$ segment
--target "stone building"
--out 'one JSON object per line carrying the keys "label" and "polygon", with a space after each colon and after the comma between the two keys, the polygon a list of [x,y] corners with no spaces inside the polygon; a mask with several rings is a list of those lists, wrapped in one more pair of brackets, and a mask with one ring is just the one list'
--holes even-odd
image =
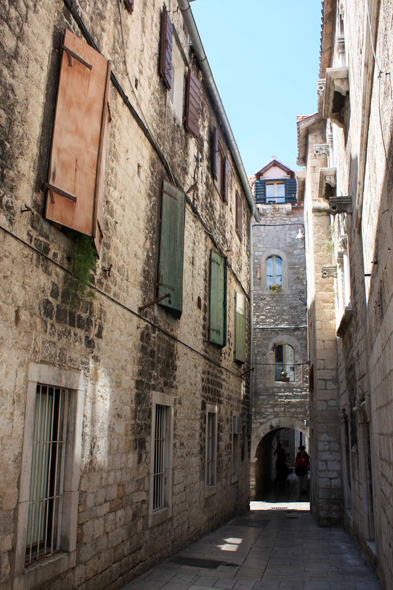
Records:
{"label": "stone building", "polygon": [[21,2],[1,2],[0,161],[1,308],[0,353],[0,506],[1,590],[113,589],[249,506],[249,439],[247,431],[249,396],[250,312],[249,233],[251,214],[258,216],[245,172],[187,1],[98,0]]}
{"label": "stone building", "polygon": [[294,449],[303,435],[308,438],[308,386],[306,300],[306,281],[303,206],[297,199],[297,184],[294,172],[274,157],[251,179],[255,199],[262,221],[252,224],[253,271],[253,354],[254,378],[251,459],[251,495],[257,498],[270,482],[274,467],[274,451],[279,439],[288,454],[294,460]]}
{"label": "stone building", "polygon": [[392,431],[393,415],[392,381],[393,357],[393,269],[392,242],[393,210],[391,204],[392,178],[392,96],[391,75],[393,64],[392,44],[393,36],[391,2],[368,0],[364,3],[347,1],[323,0],[320,68],[318,84],[318,113],[298,118],[299,164],[306,168],[298,177],[300,190],[304,192],[306,233],[310,364],[310,411],[311,441],[314,447],[313,510],[319,523],[342,521],[355,538],[368,562],[374,566],[385,590],[393,589]]}

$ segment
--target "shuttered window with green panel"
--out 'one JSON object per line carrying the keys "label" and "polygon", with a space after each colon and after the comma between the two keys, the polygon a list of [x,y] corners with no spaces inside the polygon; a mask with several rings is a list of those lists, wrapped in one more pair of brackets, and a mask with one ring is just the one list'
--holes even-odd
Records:
{"label": "shuttered window with green panel", "polygon": [[239,293],[235,291],[235,356],[235,360],[241,363],[244,363],[246,359],[246,298],[244,294]]}
{"label": "shuttered window with green panel", "polygon": [[209,341],[222,347],[226,346],[227,340],[227,271],[225,259],[217,253],[211,250],[210,261],[210,303],[209,326]]}
{"label": "shuttered window with green panel", "polygon": [[182,311],[183,275],[184,241],[185,205],[185,194],[180,190],[168,182],[164,181],[162,198],[161,217],[160,251],[159,256],[158,279],[158,298],[170,293],[170,297],[162,300],[158,303],[176,317],[180,318]]}

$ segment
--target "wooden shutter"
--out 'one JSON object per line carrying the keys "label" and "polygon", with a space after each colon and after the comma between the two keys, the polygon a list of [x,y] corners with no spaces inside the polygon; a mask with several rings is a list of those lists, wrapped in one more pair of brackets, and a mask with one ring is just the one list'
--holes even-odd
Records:
{"label": "wooden shutter", "polygon": [[228,204],[229,181],[229,167],[228,160],[225,156],[224,160],[223,173],[223,201]]}
{"label": "wooden shutter", "polygon": [[134,0],[124,0],[124,1],[126,8],[130,14],[132,14],[134,9]]}
{"label": "wooden shutter", "polygon": [[236,193],[236,231],[238,236],[241,241],[242,239],[242,200],[237,190]]}
{"label": "wooden shutter", "polygon": [[96,224],[99,220],[102,207],[102,194],[107,136],[108,99],[110,66],[108,60],[67,29],[64,36],[63,50],[50,158],[45,215],[51,221],[90,236],[96,236]]}
{"label": "wooden shutter", "polygon": [[255,182],[254,187],[254,191],[255,199],[257,203],[263,203],[265,202],[266,194],[266,181],[264,180],[260,180]]}
{"label": "wooden shutter", "polygon": [[285,196],[288,197],[296,197],[297,191],[297,183],[296,179],[285,179]]}
{"label": "wooden shutter", "polygon": [[246,299],[244,295],[239,293],[235,291],[235,360],[239,362],[244,363],[246,359]]}
{"label": "wooden shutter", "polygon": [[210,302],[209,325],[209,341],[223,347],[226,345],[227,337],[227,323],[226,319],[227,311],[227,303],[226,276],[227,272],[225,259],[211,249],[210,264]]}
{"label": "wooden shutter", "polygon": [[186,105],[186,111],[185,126],[197,139],[199,136],[199,127],[200,105],[200,82],[191,69],[189,69],[187,82]]}
{"label": "wooden shutter", "polygon": [[158,280],[158,297],[171,293],[171,304],[167,298],[159,303],[177,317],[181,317],[182,309],[183,273],[184,237],[185,203],[185,194],[174,186],[164,181],[162,198],[161,217],[161,228],[159,261]]}
{"label": "wooden shutter", "polygon": [[212,173],[213,177],[217,182],[218,176],[218,167],[219,163],[218,158],[219,147],[218,144],[218,137],[217,130],[215,127],[213,130],[213,135],[212,156]]}
{"label": "wooden shutter", "polygon": [[173,33],[173,27],[166,8],[164,5],[163,9],[161,34],[160,49],[160,75],[167,89],[171,89],[172,85],[172,55]]}

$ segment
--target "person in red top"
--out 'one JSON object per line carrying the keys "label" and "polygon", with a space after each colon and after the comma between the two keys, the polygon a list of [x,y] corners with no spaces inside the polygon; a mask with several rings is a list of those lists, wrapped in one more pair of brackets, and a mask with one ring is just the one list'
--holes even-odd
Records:
{"label": "person in red top", "polygon": [[299,479],[300,494],[307,492],[307,477],[310,460],[304,445],[300,445],[298,449],[300,450],[297,454],[295,462],[295,472]]}

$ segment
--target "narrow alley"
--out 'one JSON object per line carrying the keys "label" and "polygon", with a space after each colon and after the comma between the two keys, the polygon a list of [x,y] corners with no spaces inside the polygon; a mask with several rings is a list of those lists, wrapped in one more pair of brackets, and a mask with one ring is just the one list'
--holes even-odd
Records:
{"label": "narrow alley", "polygon": [[257,501],[251,502],[250,513],[235,519],[199,540],[183,551],[123,586],[121,590],[211,590],[215,589],[234,590],[380,590],[381,586],[369,567],[365,565],[359,552],[349,534],[340,528],[322,528],[317,525],[309,510],[309,503],[297,501],[299,493],[296,477],[292,477],[289,488],[277,488],[270,493],[269,502]]}

